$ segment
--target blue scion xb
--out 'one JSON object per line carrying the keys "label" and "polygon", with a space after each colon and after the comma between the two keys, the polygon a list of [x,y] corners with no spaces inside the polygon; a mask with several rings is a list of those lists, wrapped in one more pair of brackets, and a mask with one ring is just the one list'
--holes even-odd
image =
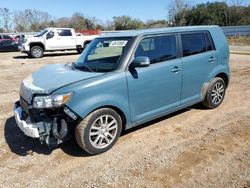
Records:
{"label": "blue scion xb", "polygon": [[221,29],[217,26],[199,26],[195,27],[181,27],[123,32],[102,36],[93,40],[75,63],[49,65],[35,72],[23,81],[20,88],[20,101],[16,102],[14,112],[17,124],[26,136],[36,138],[50,146],[59,144],[71,138],[75,137],[80,147],[91,154],[100,154],[110,149],[116,142],[122,131],[200,102],[208,108],[216,108],[222,103],[230,79],[229,60],[229,51],[227,41]]}

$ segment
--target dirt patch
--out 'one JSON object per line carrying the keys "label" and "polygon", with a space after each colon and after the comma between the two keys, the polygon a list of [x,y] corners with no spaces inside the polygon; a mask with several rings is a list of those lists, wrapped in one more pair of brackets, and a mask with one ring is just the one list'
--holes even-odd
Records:
{"label": "dirt patch", "polygon": [[101,155],[95,156],[90,156],[79,148],[75,141],[68,142],[55,149],[50,149],[40,144],[37,140],[26,137],[18,128],[14,121],[12,109],[14,102],[18,99],[20,82],[34,71],[48,64],[74,62],[79,55],[73,54],[48,55],[41,59],[30,59],[17,53],[1,53],[1,65],[0,82],[1,86],[0,95],[1,99],[0,108],[0,184],[4,187],[134,187],[240,187],[250,187],[250,97],[250,56],[244,55],[231,55],[230,60],[232,78],[224,102],[219,108],[212,110],[207,110],[196,105],[138,127],[124,133],[112,150]]}

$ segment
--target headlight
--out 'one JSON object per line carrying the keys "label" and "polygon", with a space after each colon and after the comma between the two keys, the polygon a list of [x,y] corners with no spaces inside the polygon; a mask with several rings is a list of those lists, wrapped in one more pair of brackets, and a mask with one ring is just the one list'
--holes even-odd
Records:
{"label": "headlight", "polygon": [[33,107],[36,108],[54,108],[62,106],[64,104],[69,101],[72,95],[72,93],[68,93],[66,94],[59,94],[44,96],[37,96],[33,98]]}
{"label": "headlight", "polygon": [[26,43],[27,41],[27,39],[25,37],[23,40],[22,38],[22,43]]}

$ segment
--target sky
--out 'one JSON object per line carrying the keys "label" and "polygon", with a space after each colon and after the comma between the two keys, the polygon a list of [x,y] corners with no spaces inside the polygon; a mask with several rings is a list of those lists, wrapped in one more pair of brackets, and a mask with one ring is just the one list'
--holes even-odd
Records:
{"label": "sky", "polygon": [[[168,11],[169,1],[165,0],[102,0],[41,0],[1,0],[0,7],[3,8],[9,8],[10,10],[14,10],[35,9],[48,12],[53,18],[65,17],[69,17],[75,12],[79,12],[83,14],[88,17],[95,17],[102,22],[111,21],[114,16],[128,15],[132,17],[137,18],[143,21],[154,19],[168,19]],[[193,5],[199,3],[204,3],[208,1],[196,0],[187,1]]]}

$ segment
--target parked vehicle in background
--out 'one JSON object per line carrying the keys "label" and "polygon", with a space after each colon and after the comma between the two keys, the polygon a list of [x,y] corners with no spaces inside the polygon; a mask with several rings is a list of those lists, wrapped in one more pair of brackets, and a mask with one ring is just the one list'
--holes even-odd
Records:
{"label": "parked vehicle in background", "polygon": [[226,38],[219,26],[200,26],[198,27],[184,27],[146,30],[120,33],[98,37],[91,42],[86,50],[75,63],[49,65],[35,72],[23,81],[20,88],[20,101],[16,102],[14,111],[17,124],[26,135],[35,138],[39,138],[41,142],[51,145],[61,143],[74,136],[81,148],[92,154],[99,154],[110,149],[118,139],[122,130],[128,129],[173,112],[200,102],[208,108],[217,108],[223,101],[230,78],[229,59],[229,50]]}
{"label": "parked vehicle in background", "polygon": [[0,52],[11,52],[18,51],[18,45],[15,41],[11,40],[2,40],[4,41],[0,41]]}
{"label": "parked vehicle in background", "polygon": [[0,42],[5,40],[9,40],[14,41],[14,39],[9,35],[4,34],[0,34]]}
{"label": "parked vehicle in background", "polygon": [[39,58],[43,57],[44,52],[60,51],[71,50],[77,50],[80,54],[83,50],[97,35],[93,35],[77,36],[75,30],[71,28],[47,28],[37,35],[33,37],[31,37],[24,39],[22,44],[19,47],[19,51],[25,53],[29,56],[35,58]]}
{"label": "parked vehicle in background", "polygon": [[14,36],[16,37],[14,38],[16,43],[20,45],[21,45],[24,39],[25,39],[25,35],[16,35],[18,36]]}

